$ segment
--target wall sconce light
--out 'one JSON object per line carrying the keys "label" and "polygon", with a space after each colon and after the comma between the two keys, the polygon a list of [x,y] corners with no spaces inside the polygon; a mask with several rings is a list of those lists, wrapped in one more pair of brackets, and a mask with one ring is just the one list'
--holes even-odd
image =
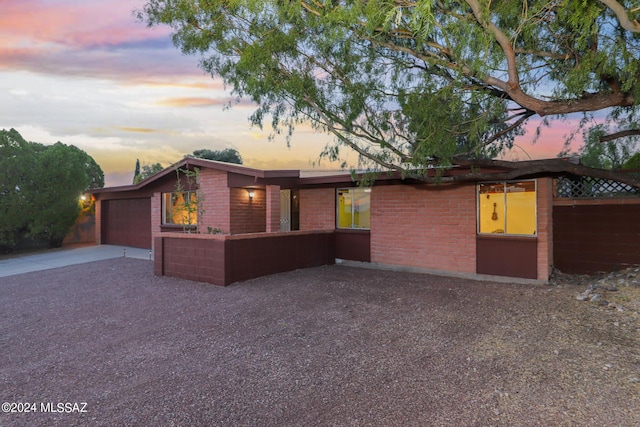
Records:
{"label": "wall sconce light", "polygon": [[254,197],[255,194],[253,190],[248,190],[248,192],[249,200],[252,201]]}

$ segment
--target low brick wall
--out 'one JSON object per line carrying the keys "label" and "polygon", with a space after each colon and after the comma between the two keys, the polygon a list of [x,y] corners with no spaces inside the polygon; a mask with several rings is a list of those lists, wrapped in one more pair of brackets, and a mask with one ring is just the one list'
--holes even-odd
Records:
{"label": "low brick wall", "polygon": [[247,234],[243,235],[221,235],[165,233],[154,239],[154,274],[175,277],[221,285],[226,285],[239,281],[292,270],[331,264],[335,263],[335,252],[334,235],[332,230],[325,231]]}

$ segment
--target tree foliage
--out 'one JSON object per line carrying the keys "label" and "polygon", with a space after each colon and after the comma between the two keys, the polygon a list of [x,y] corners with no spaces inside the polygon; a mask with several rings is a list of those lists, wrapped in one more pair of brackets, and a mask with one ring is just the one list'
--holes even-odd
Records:
{"label": "tree foliage", "polygon": [[202,149],[193,151],[193,157],[224,162],[239,164],[243,164],[242,158],[240,154],[237,150],[230,148],[222,150],[218,150]]}
{"label": "tree foliage", "polygon": [[304,121],[335,137],[335,143],[322,154],[337,159],[343,146],[357,151],[364,164],[420,178],[429,166],[445,167],[474,158],[485,162],[510,145],[530,118],[537,116],[550,120],[577,112],[589,116],[604,111],[616,137],[640,134],[637,118],[640,95],[640,26],[635,19],[640,13],[634,0],[535,0],[521,1],[446,0],[292,1],[237,0],[149,0],[137,16],[149,26],[168,25],[173,29],[173,42],[185,53],[201,56],[201,67],[230,86],[234,94],[252,99],[259,106],[250,119],[260,127],[269,117],[274,130],[290,135],[294,127]]}
{"label": "tree foliage", "polygon": [[[134,175],[133,184],[137,184],[142,181],[162,171],[165,168],[159,163],[155,163],[149,165],[143,164],[139,173]],[[137,171],[137,166],[136,169]]]}
{"label": "tree foliage", "polygon": [[640,152],[640,145],[636,136],[632,137],[622,138],[617,141],[610,140],[602,141],[609,134],[608,129],[603,125],[596,125],[584,132],[584,143],[577,152],[571,152],[567,143],[565,148],[559,155],[560,157],[573,155],[579,157],[582,164],[593,168],[610,169],[622,169],[629,162],[636,152]]}
{"label": "tree foliage", "polygon": [[0,131],[0,247],[11,250],[19,236],[24,236],[48,240],[52,246],[59,246],[80,212],[79,196],[86,190],[104,186],[104,175],[98,164],[85,152],[72,145],[65,145],[60,142],[47,146],[37,143],[27,141],[14,129]]}
{"label": "tree foliage", "polygon": [[640,152],[637,152],[622,165],[623,170],[624,169],[628,169],[639,170],[640,172]]}

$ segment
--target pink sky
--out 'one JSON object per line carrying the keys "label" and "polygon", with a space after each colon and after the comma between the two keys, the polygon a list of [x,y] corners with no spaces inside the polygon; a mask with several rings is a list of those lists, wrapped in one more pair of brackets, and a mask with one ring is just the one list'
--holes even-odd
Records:
{"label": "pink sky", "polygon": [[[241,153],[247,166],[268,169],[311,169],[321,150],[332,138],[316,133],[305,127],[296,132],[289,149],[282,137],[268,142],[269,132],[250,127],[248,119],[254,108],[250,102],[243,102],[228,110],[222,109],[232,98],[219,81],[203,73],[197,66],[197,58],[182,55],[171,43],[168,29],[150,29],[135,20],[133,10],[142,7],[144,0],[24,0],[18,1],[0,0],[0,128],[15,128],[28,140],[49,144],[57,141],[78,146],[94,157],[104,170],[108,186],[130,184],[136,159],[144,163],[162,162],[166,167],[196,149],[207,148],[214,149],[235,148]],[[559,122],[544,130],[536,145],[532,145],[533,131],[519,138],[511,156],[519,159],[555,157],[562,147],[564,137],[570,130],[570,122]],[[335,168],[339,165],[323,162],[321,168]]]}

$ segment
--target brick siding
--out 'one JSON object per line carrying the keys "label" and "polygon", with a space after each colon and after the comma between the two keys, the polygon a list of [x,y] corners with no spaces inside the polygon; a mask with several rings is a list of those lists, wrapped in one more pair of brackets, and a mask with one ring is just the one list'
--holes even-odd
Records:
{"label": "brick siding", "polygon": [[474,185],[436,187],[397,185],[393,186],[376,186],[371,191],[371,262],[459,272],[476,273],[476,202]]}
{"label": "brick siding", "polygon": [[156,237],[160,235],[161,231],[162,213],[162,193],[155,193],[151,198],[151,216],[152,238],[152,250],[156,249],[155,248]]}
{"label": "brick siding", "polygon": [[218,229],[227,234],[231,232],[231,219],[230,215],[231,209],[231,203],[230,190],[227,186],[228,177],[226,172],[212,169],[201,169],[199,176],[199,190],[198,195],[202,200],[202,207],[203,211],[201,220],[199,222],[200,227],[206,232],[207,228]]}
{"label": "brick siding", "polygon": [[253,189],[254,197],[250,201],[248,190],[243,188],[230,188],[230,207],[231,211],[230,220],[230,231],[232,234],[266,232],[266,194],[264,190],[260,189]]}
{"label": "brick siding", "polygon": [[101,244],[102,242],[102,200],[95,200],[95,240],[96,244]]}
{"label": "brick siding", "polygon": [[538,225],[537,229],[538,249],[537,259],[538,273],[538,280],[548,280],[552,274],[553,254],[553,180],[550,178],[541,178],[537,180],[537,217]]}
{"label": "brick siding", "polygon": [[280,186],[272,185],[266,185],[266,232],[280,232]]}
{"label": "brick siding", "polygon": [[336,191],[332,188],[323,188],[321,189],[304,189],[300,190],[300,230],[310,230],[335,229],[336,199]]}

